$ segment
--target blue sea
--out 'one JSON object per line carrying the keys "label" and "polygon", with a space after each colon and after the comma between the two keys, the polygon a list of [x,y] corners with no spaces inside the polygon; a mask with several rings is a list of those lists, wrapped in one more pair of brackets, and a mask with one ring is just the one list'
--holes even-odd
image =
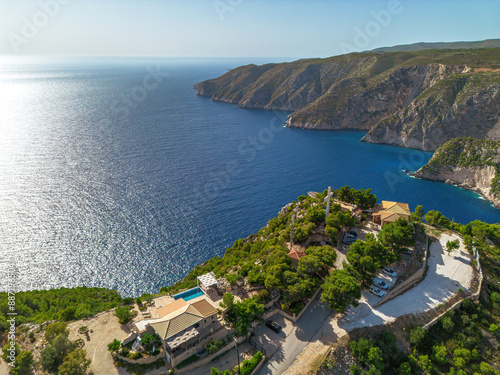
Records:
{"label": "blue sea", "polygon": [[19,290],[85,285],[115,288],[125,296],[135,296],[145,292],[153,292],[182,278],[195,266],[216,255],[221,256],[234,241],[257,231],[286,204],[309,191],[321,191],[329,186],[337,188],[346,184],[356,188],[371,188],[380,199],[408,202],[412,210],[419,203],[427,210],[434,209],[463,224],[476,219],[500,223],[500,212],[476,194],[449,185],[410,178],[401,169],[416,170],[431,157],[431,153],[388,146],[360,143],[363,132],[325,132],[283,128],[288,113],[243,109],[195,95],[194,83],[223,74],[229,69],[248,63],[265,63],[265,59],[149,59],[61,60],[24,63],[2,63],[0,71],[0,290],[8,289],[7,279]]}

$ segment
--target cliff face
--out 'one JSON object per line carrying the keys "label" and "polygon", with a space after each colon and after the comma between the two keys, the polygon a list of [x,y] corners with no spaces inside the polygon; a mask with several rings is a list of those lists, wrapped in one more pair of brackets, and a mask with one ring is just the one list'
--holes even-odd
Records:
{"label": "cliff face", "polygon": [[465,66],[447,66],[440,64],[426,64],[399,68],[376,80],[372,80],[372,85],[368,86],[359,80],[344,80],[334,85],[319,99],[292,114],[287,122],[287,126],[294,127],[317,129],[362,129],[369,130],[384,118],[406,107],[423,92],[432,87],[438,82],[451,75],[467,72],[469,68]]}
{"label": "cliff face", "polygon": [[500,142],[496,141],[488,141],[469,138],[457,138],[447,142],[437,149],[434,155],[428,163],[413,174],[415,177],[427,179],[435,181],[443,181],[448,183],[457,185],[463,188],[477,192],[485,198],[493,203],[496,207],[500,207],[500,185],[498,181],[500,168]]}
{"label": "cliff face", "polygon": [[476,135],[489,139],[500,139],[499,104],[498,86],[500,82],[500,48],[479,50],[438,50],[414,52],[370,53],[351,54],[324,59],[299,60],[291,63],[243,66],[232,70],[220,77],[199,83],[194,86],[198,95],[210,96],[212,100],[232,103],[245,108],[291,111],[286,126],[310,129],[352,129],[371,130],[363,140],[367,142],[385,143],[408,147],[432,150],[453,137]]}
{"label": "cliff face", "polygon": [[432,88],[424,92],[406,107],[398,110],[375,125],[362,140],[366,142],[381,143],[426,150],[434,150],[451,138],[473,136],[479,138],[496,140],[500,139],[500,76],[496,74],[469,73],[450,76],[442,80]]}

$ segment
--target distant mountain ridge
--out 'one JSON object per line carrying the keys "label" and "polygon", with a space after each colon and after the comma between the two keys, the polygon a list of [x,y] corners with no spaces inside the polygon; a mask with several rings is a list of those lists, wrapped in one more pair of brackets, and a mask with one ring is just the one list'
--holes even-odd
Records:
{"label": "distant mountain ridge", "polygon": [[433,150],[446,141],[455,137],[481,134],[485,138],[500,139],[500,95],[498,95],[500,79],[500,48],[482,48],[478,49],[449,49],[412,52],[371,52],[355,53],[322,59],[304,59],[288,63],[257,65],[252,64],[236,68],[217,78],[204,81],[194,86],[198,95],[210,96],[214,100],[235,104],[242,108],[259,108],[292,112],[287,121],[287,127],[330,130],[343,129],[361,129],[370,131],[363,140],[367,142],[392,144],[406,147]]}
{"label": "distant mountain ridge", "polygon": [[500,39],[489,39],[481,41],[471,41],[449,42],[422,42],[410,44],[391,46],[393,47],[385,47],[377,48],[370,51],[372,52],[413,52],[426,50],[433,49],[462,49],[495,48],[500,47]]}

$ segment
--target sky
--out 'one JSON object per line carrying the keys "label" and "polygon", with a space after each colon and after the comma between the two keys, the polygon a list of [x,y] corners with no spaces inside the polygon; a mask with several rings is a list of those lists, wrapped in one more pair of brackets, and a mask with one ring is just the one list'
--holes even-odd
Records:
{"label": "sky", "polygon": [[0,56],[43,56],[47,55],[66,56],[157,56],[180,57],[325,57],[350,52],[416,42],[469,41],[500,38],[500,0],[304,0],[44,0],[0,0]]}

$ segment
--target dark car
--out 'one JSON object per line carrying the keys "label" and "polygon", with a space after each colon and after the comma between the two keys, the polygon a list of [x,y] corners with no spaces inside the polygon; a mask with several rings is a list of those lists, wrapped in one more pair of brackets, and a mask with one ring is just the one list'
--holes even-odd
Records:
{"label": "dark car", "polygon": [[277,323],[271,320],[267,320],[265,324],[266,324],[267,328],[268,327],[277,333],[279,333],[281,331],[282,327]]}

